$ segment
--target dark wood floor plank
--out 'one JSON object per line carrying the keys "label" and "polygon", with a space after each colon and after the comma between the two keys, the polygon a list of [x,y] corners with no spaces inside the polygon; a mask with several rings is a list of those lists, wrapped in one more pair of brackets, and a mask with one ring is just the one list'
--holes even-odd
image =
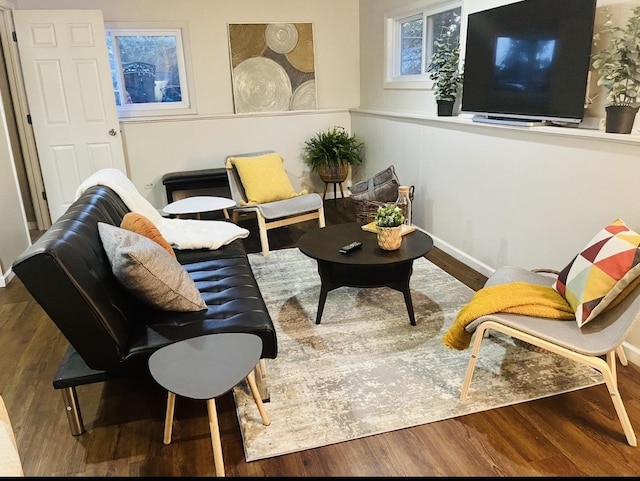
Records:
{"label": "dark wood floor plank", "polygon": [[[246,477],[281,476],[293,477],[381,476],[637,476],[640,471],[640,451],[628,445],[605,386],[597,386],[561,395],[268,459],[246,462],[232,394],[228,393],[217,400],[226,476]],[[75,437],[70,435],[60,393],[52,388],[52,379],[66,347],[66,341],[17,279],[0,290],[0,389],[11,417],[25,473],[30,476],[211,476],[215,474],[205,403],[177,397],[172,444],[164,445],[162,441],[166,392],[150,379],[124,379],[80,387],[78,391],[87,433]],[[640,435],[640,368],[631,365],[618,368],[620,392],[637,435]],[[486,278],[435,247],[426,257],[474,290],[481,288]],[[269,231],[271,249],[294,247],[302,233],[318,227],[314,221]],[[340,199],[325,201],[327,225],[354,220],[353,206],[348,198],[346,209]],[[252,233],[245,241],[248,252],[261,252],[255,217],[241,222]]]}

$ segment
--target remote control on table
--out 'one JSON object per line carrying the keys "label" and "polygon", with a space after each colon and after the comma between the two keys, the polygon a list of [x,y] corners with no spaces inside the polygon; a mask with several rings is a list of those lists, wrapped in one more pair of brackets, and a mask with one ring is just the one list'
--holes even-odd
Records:
{"label": "remote control on table", "polygon": [[340,253],[347,254],[356,249],[360,248],[362,245],[362,243],[356,241],[344,246],[338,250]]}

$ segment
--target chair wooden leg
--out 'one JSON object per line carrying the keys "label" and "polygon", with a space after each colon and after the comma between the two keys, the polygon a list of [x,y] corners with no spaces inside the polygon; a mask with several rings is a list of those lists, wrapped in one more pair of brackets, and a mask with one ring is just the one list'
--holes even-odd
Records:
{"label": "chair wooden leg", "polygon": [[[637,440],[618,390],[615,374],[611,372],[607,363],[598,358],[595,358],[606,366],[605,367],[599,368],[595,366],[602,374],[616,411],[626,437],[628,444],[634,447],[637,447]],[[612,362],[615,367],[615,353],[612,357]]]}
{"label": "chair wooden leg", "polygon": [[209,421],[212,445],[216,476],[220,477],[224,477],[225,473],[221,442],[215,399],[209,399],[207,402],[207,406]]}
{"label": "chair wooden leg", "polygon": [[607,362],[600,357],[584,355],[499,323],[491,320],[482,322],[476,331],[476,338],[473,348],[472,355],[462,391],[465,396],[471,379],[472,368],[475,364],[475,359],[481,340],[483,336],[484,329],[492,329],[529,343],[593,368],[602,374],[627,440],[628,444],[637,447],[637,440],[618,390],[615,375],[610,367],[611,364],[615,365],[615,350],[607,354]]}
{"label": "chair wooden leg", "polygon": [[468,399],[468,391],[470,386],[476,363],[478,354],[480,349],[481,343],[485,336],[485,326],[481,324],[476,330],[474,344],[473,344],[471,356],[468,364],[466,373],[461,390],[460,400],[463,402]]}
{"label": "chair wooden leg", "polygon": [[319,227],[321,228],[325,227],[325,222],[324,209],[325,208],[321,207],[320,208],[318,211],[318,217]]}
{"label": "chair wooden leg", "polygon": [[620,361],[620,362],[623,366],[627,366],[628,362],[624,349],[622,345],[619,345],[616,349],[616,353]]}
{"label": "chair wooden leg", "polygon": [[258,212],[257,215],[258,224],[263,256],[269,256],[269,245],[265,218]]}
{"label": "chair wooden leg", "polygon": [[172,435],[172,427],[174,414],[175,400],[175,394],[169,391],[167,398],[167,404],[165,418],[164,432],[163,439],[163,443],[166,445],[170,444]]}
{"label": "chair wooden leg", "polygon": [[609,369],[612,375],[613,379],[617,386],[617,375],[616,356],[616,352],[615,350],[608,353],[607,353],[606,357],[606,361]]}

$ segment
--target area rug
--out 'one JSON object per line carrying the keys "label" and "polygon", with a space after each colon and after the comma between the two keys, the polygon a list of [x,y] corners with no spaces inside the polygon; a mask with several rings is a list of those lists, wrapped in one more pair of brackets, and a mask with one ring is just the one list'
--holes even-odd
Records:
{"label": "area rug", "polygon": [[518,346],[507,336],[491,336],[483,341],[467,402],[459,402],[460,390],[471,351],[450,350],[442,344],[441,338],[461,307],[472,298],[472,290],[424,258],[415,261],[410,285],[417,326],[410,325],[402,293],[387,288],[366,289],[342,287],[328,293],[321,324],[314,324],[320,287],[316,262],[295,248],[272,251],[269,257],[250,253],[249,260],[277,331],[278,357],[265,362],[271,401],[265,404],[272,424],[264,426],[247,385],[241,382],[233,391],[247,462],[277,456],[541,398],[602,383],[598,372],[551,353],[541,353]]}

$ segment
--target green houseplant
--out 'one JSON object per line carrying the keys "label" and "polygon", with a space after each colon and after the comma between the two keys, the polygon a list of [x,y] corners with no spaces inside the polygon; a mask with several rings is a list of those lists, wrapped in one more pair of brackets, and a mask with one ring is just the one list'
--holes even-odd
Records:
{"label": "green houseplant", "polygon": [[343,127],[335,126],[333,128],[319,132],[305,142],[303,153],[303,159],[310,168],[318,173],[324,182],[343,182],[348,174],[349,166],[358,166],[364,161],[364,144],[354,135],[348,133]]}
{"label": "green houseplant", "polygon": [[610,36],[603,48],[592,56],[592,64],[599,76],[597,82],[597,86],[602,86],[607,90],[606,123],[606,132],[630,133],[639,107],[638,102],[638,89],[640,85],[640,6],[634,8],[625,26],[613,25],[613,14],[607,10],[605,23],[602,30],[594,35],[594,43],[597,47],[603,33]]}
{"label": "green houseplant", "polygon": [[405,222],[405,218],[401,209],[393,203],[389,203],[379,207],[375,215],[375,223],[376,227],[396,227],[400,226]]}
{"label": "green houseplant", "polygon": [[401,208],[392,202],[379,207],[375,215],[374,223],[376,227],[378,246],[384,250],[396,250],[400,248],[402,240],[402,226],[406,220]]}
{"label": "green houseplant", "polygon": [[433,81],[433,89],[436,100],[438,104],[438,115],[443,116],[452,116],[453,106],[459,90],[463,82],[464,74],[459,68],[460,57],[459,50],[459,39],[453,40],[448,36],[438,38],[434,43],[435,51],[428,63],[426,70],[429,74],[429,78]]}

